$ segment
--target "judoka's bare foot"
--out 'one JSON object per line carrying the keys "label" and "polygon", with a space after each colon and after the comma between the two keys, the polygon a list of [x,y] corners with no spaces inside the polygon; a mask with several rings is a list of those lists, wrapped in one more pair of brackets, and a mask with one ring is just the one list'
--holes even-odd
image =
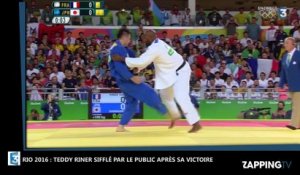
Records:
{"label": "judoka's bare foot", "polygon": [[195,133],[199,131],[202,127],[200,124],[199,120],[198,122],[197,122],[192,125],[192,129],[189,130],[188,133]]}
{"label": "judoka's bare foot", "polygon": [[119,125],[116,130],[116,132],[127,132],[129,131],[125,129],[125,126],[121,125]]}
{"label": "judoka's bare foot", "polygon": [[171,118],[171,122],[169,126],[169,129],[172,129],[175,125],[176,121],[180,119],[180,117],[175,117],[177,118]]}

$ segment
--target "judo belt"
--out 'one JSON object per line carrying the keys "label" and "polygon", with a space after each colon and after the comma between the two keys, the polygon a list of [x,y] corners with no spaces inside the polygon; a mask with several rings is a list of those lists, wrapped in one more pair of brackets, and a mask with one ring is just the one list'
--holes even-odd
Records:
{"label": "judo belt", "polygon": [[185,59],[182,64],[176,69],[176,75],[178,75],[178,71],[184,67],[186,63]]}

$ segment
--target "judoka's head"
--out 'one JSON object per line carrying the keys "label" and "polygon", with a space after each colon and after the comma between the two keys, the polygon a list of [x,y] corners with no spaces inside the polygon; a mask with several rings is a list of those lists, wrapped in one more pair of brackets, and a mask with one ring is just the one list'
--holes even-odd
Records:
{"label": "judoka's head", "polygon": [[147,30],[141,37],[142,41],[146,44],[146,46],[152,45],[150,44],[156,39],[156,35],[155,31],[151,30]]}
{"label": "judoka's head", "polygon": [[129,30],[124,28],[123,28],[121,29],[120,29],[117,35],[117,36],[119,40],[123,46],[128,46],[131,40],[131,34]]}

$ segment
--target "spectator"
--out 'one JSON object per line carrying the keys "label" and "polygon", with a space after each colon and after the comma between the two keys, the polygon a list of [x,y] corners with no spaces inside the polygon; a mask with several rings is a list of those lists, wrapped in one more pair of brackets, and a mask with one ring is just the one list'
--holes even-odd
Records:
{"label": "spectator", "polygon": [[220,78],[220,73],[221,72],[217,71],[215,73],[215,83],[217,87],[219,87],[223,86],[225,82],[224,81],[224,80]]}
{"label": "spectator", "polygon": [[232,50],[230,49],[230,45],[229,44],[225,44],[225,48],[223,49],[222,50],[222,54],[223,54],[225,58],[231,58],[232,54]]}
{"label": "spectator", "polygon": [[195,76],[195,77],[197,80],[201,78],[202,74],[202,70],[199,68],[197,66],[194,62],[192,65],[191,63],[191,69]]}
{"label": "spectator", "polygon": [[131,20],[130,14],[124,9],[122,9],[116,13],[116,15],[118,19],[118,25],[128,25],[129,23],[130,18]]}
{"label": "spectator", "polygon": [[61,89],[62,87],[58,81],[57,77],[55,76],[54,76],[50,78],[51,81],[46,84],[45,88],[47,88],[47,92],[50,93],[50,92],[53,93],[57,94],[60,88]]}
{"label": "spectator", "polygon": [[171,22],[170,20],[171,26],[179,26],[180,24],[181,19],[181,15],[180,13],[177,5],[174,5],[172,10],[171,13]]}
{"label": "spectator", "polygon": [[238,90],[242,95],[245,99],[246,98],[249,96],[247,95],[248,91],[247,82],[245,81],[241,81],[241,84]]}
{"label": "spectator", "polygon": [[72,37],[72,32],[70,31],[67,32],[67,37],[63,40],[63,44],[66,45],[69,43],[70,44],[75,44],[75,39],[76,38]]}
{"label": "spectator", "polygon": [[292,25],[294,21],[299,21],[300,19],[296,8],[293,8],[291,11],[290,15],[288,16],[289,20],[288,19],[289,23],[288,25]]}
{"label": "spectator", "polygon": [[223,85],[221,87],[221,92],[217,92],[217,95],[218,99],[228,99],[229,97],[229,95],[226,91],[226,87],[227,86]]}
{"label": "spectator", "polygon": [[50,24],[52,23],[52,19],[53,15],[52,14],[52,10],[51,10],[49,5],[47,5],[46,4],[45,9],[43,9],[42,13],[41,18],[45,24]]}
{"label": "spectator", "polygon": [[250,71],[246,72],[245,80],[244,78],[242,81],[246,81],[247,85],[247,87],[251,87],[254,83],[254,81],[250,78],[252,77],[252,73]]}
{"label": "spectator", "polygon": [[31,8],[26,9],[28,10],[28,14],[30,15],[29,19],[29,23],[38,23],[38,17],[41,16],[40,10],[36,7],[36,2],[32,1],[31,4]]}
{"label": "spectator", "polygon": [[259,85],[263,87],[263,88],[267,88],[268,84],[268,79],[267,81],[266,74],[263,72],[260,73]]}
{"label": "spectator", "polygon": [[268,46],[272,52],[273,52],[275,48],[276,42],[275,34],[277,29],[275,28],[274,23],[275,22],[271,22],[270,25],[271,26],[267,29],[266,36],[266,41],[268,42]]}
{"label": "spectator", "polygon": [[245,31],[244,30],[243,37],[240,41],[241,45],[242,43],[243,48],[247,47],[248,43],[249,40],[252,44],[252,40],[253,39],[249,38],[248,33],[249,32]]}
{"label": "spectator", "polygon": [[251,23],[248,24],[246,28],[246,30],[249,34],[249,36],[252,40],[256,41],[259,40],[260,36],[261,29],[259,25],[257,23],[257,18],[255,17],[253,17]]}
{"label": "spectator", "polygon": [[87,44],[87,40],[85,36],[84,37],[84,32],[79,32],[79,37],[77,39],[80,43],[84,43],[85,46]]}
{"label": "spectator", "polygon": [[171,45],[172,42],[171,39],[170,39],[166,36],[168,35],[167,31],[164,31],[162,32],[162,36],[161,40],[162,40],[168,44]]}
{"label": "spectator", "polygon": [[91,87],[92,85],[91,73],[88,71],[86,71],[85,76],[85,84],[86,86]]}
{"label": "spectator", "polygon": [[290,28],[289,36],[293,37],[294,32],[298,30],[299,25],[299,21],[295,21],[292,23],[294,27],[291,29]]}
{"label": "spectator", "polygon": [[247,23],[250,24],[254,16],[257,20],[259,16],[258,17],[258,13],[257,15],[254,7],[251,7],[247,17]]}
{"label": "spectator", "polygon": [[229,12],[229,10],[227,9],[225,9],[225,12],[223,16],[222,17],[222,24],[225,26],[228,21],[229,21],[231,17],[233,17]]}
{"label": "spectator", "polygon": [[169,26],[170,24],[170,16],[168,10],[167,12],[165,8],[161,8],[161,13],[164,18],[164,20],[162,26]]}
{"label": "spectator", "polygon": [[204,71],[202,74],[202,78],[200,80],[200,87],[203,88],[207,87],[208,86],[208,82],[207,75]]}
{"label": "spectator", "polygon": [[259,52],[252,43],[248,42],[248,47],[243,50],[242,54],[242,58],[247,59],[255,58],[256,59],[258,58],[260,54]]}
{"label": "spectator", "polygon": [[275,71],[271,71],[270,75],[270,79],[269,77],[268,81],[272,81],[273,83],[281,81],[279,80],[281,79],[277,76],[277,72]]}
{"label": "spectator", "polygon": [[244,8],[242,7],[243,8],[239,8],[239,13],[237,13],[234,17],[236,21],[238,24],[239,25],[245,25],[247,22],[247,17],[248,17],[246,13],[244,13]]}
{"label": "spectator", "polygon": [[186,34],[185,39],[182,43],[182,44],[183,49],[186,45],[190,43],[190,37],[191,36],[187,35]]}
{"label": "spectator", "polygon": [[276,42],[276,46],[274,52],[274,54],[275,58],[279,58],[281,51],[283,47],[283,45],[284,39],[288,37],[287,33],[284,30],[284,29],[282,25],[280,25],[278,30],[277,30],[275,34]]}
{"label": "spectator", "polygon": [[273,113],[272,112],[272,117],[270,118],[275,119],[284,119],[287,117],[285,117],[287,112],[284,110],[285,106],[285,103],[283,101],[279,101],[278,104],[277,110]]}
{"label": "spectator", "polygon": [[41,90],[40,92],[41,85],[39,84],[39,80],[37,80],[37,77],[34,77],[32,80],[32,87],[29,89],[31,89],[30,96],[30,100],[33,101],[39,101],[43,100],[42,97]]}
{"label": "spectator", "polygon": [[66,77],[64,79],[62,83],[62,88],[64,89],[64,93],[65,92],[71,93],[75,91],[75,88],[77,88],[77,81],[76,79],[72,77],[72,72],[70,70],[66,70]]}
{"label": "spectator", "polygon": [[209,45],[206,39],[202,40],[202,41],[199,45],[199,49],[206,49],[210,46]]}
{"label": "spectator", "polygon": [[96,89],[101,87],[99,83],[99,80],[95,77],[90,78],[92,79],[92,84],[91,89]]}
{"label": "spectator", "polygon": [[144,25],[148,26],[152,26],[153,24],[153,16],[152,11],[151,11],[148,9],[144,10],[144,12],[143,17]]}
{"label": "spectator", "polygon": [[28,64],[27,67],[27,69],[26,74],[28,78],[34,73],[37,74],[39,73],[39,70],[35,68],[34,68],[32,64]]}
{"label": "spectator", "polygon": [[[225,74],[225,69],[227,72],[230,71],[228,68],[226,68],[225,64],[226,66],[226,62],[222,61],[220,68],[219,66],[220,78],[223,79],[225,81],[227,79],[228,75],[226,72]],[[232,73],[228,73],[230,74]]]}
{"label": "spectator", "polygon": [[88,100],[88,91],[91,89],[85,84],[85,80],[81,80],[80,83],[80,85],[78,89],[78,94],[79,100]]}
{"label": "spectator", "polygon": [[116,81],[115,80],[111,75],[109,70],[107,70],[105,76],[104,80],[104,84],[106,87],[115,88],[117,87]]}
{"label": "spectator", "polygon": [[243,98],[242,94],[238,92],[238,87],[237,86],[233,86],[232,89],[233,94],[232,92],[231,95],[230,94],[229,99],[234,100],[243,100]]}
{"label": "spectator", "polygon": [[190,9],[188,8],[186,8],[184,13],[182,17],[182,25],[185,26],[192,26],[193,24],[193,22],[192,17],[190,13]]}
{"label": "spectator", "polygon": [[298,29],[293,33],[293,37],[295,38],[297,46],[297,48],[296,46],[297,50],[300,50],[300,26],[298,26]]}
{"label": "spectator", "polygon": [[274,88],[274,82],[272,80],[268,80],[268,84],[267,88]]}
{"label": "spectator", "polygon": [[210,73],[215,74],[215,72],[219,71],[215,64],[215,61],[211,60],[213,61],[208,62],[209,70],[210,68]]}
{"label": "spectator", "polygon": [[136,6],[136,8],[135,6],[131,12],[132,18],[133,16],[133,25],[140,25],[141,23],[141,22],[143,15],[142,11],[139,6]]}
{"label": "spectator", "polygon": [[207,24],[207,18],[205,13],[203,9],[204,8],[199,8],[199,10],[196,15],[195,25],[196,24],[198,26],[206,26]]}
{"label": "spectator", "polygon": [[46,78],[44,72],[40,71],[42,72],[39,72],[38,76],[39,80],[39,85],[40,83],[41,87],[44,87],[48,81],[48,80],[47,76]]}
{"label": "spectator", "polygon": [[261,92],[262,90],[260,86],[259,87],[259,83],[258,80],[255,80],[253,85],[252,86],[250,90],[251,90],[250,93],[251,91],[250,95],[248,92],[248,95],[246,97],[250,99],[261,99],[262,95]]}
{"label": "spectator", "polygon": [[238,25],[237,23],[232,16],[227,20],[226,24],[225,22],[225,27],[227,31],[227,35],[230,36],[235,34],[236,32],[236,28]]}
{"label": "spectator", "polygon": [[216,8],[213,8],[213,11],[208,14],[208,18],[209,24],[213,26],[217,26],[220,25],[222,18],[220,14],[218,13]]}
{"label": "spectator", "polygon": [[43,119],[42,118],[42,117],[36,109],[31,109],[30,114],[27,120],[31,121],[35,121]]}
{"label": "spectator", "polygon": [[54,76],[57,77],[59,83],[61,84],[63,80],[65,77],[64,73],[60,71],[59,71],[57,66],[54,66],[52,71],[54,72],[52,74],[51,72],[49,79],[51,79],[51,81]]}
{"label": "spectator", "polygon": [[263,52],[261,58],[262,59],[270,59],[270,58],[267,52]]}
{"label": "spectator", "polygon": [[227,63],[227,68],[229,68],[230,72],[233,73],[239,68],[239,63],[238,65],[239,57],[237,55],[233,55],[233,62],[228,64]]}

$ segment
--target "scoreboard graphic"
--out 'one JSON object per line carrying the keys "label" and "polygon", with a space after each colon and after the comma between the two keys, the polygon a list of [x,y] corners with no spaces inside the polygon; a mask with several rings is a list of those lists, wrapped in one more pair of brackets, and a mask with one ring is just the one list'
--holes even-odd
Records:
{"label": "scoreboard graphic", "polygon": [[[99,93],[93,92],[90,94],[89,107],[89,119],[120,119],[123,112],[124,112],[126,105],[126,101],[124,97],[124,94],[118,90],[107,90]],[[137,107],[135,116],[132,118],[137,118],[142,119],[143,117],[143,110],[142,103],[139,103],[138,107]]]}
{"label": "scoreboard graphic", "polygon": [[72,17],[81,16],[103,16],[106,14],[106,10],[104,7],[104,1],[70,1],[54,1],[52,4],[53,11],[52,9],[53,16],[52,23],[55,24],[66,24],[70,22],[70,18]]}

